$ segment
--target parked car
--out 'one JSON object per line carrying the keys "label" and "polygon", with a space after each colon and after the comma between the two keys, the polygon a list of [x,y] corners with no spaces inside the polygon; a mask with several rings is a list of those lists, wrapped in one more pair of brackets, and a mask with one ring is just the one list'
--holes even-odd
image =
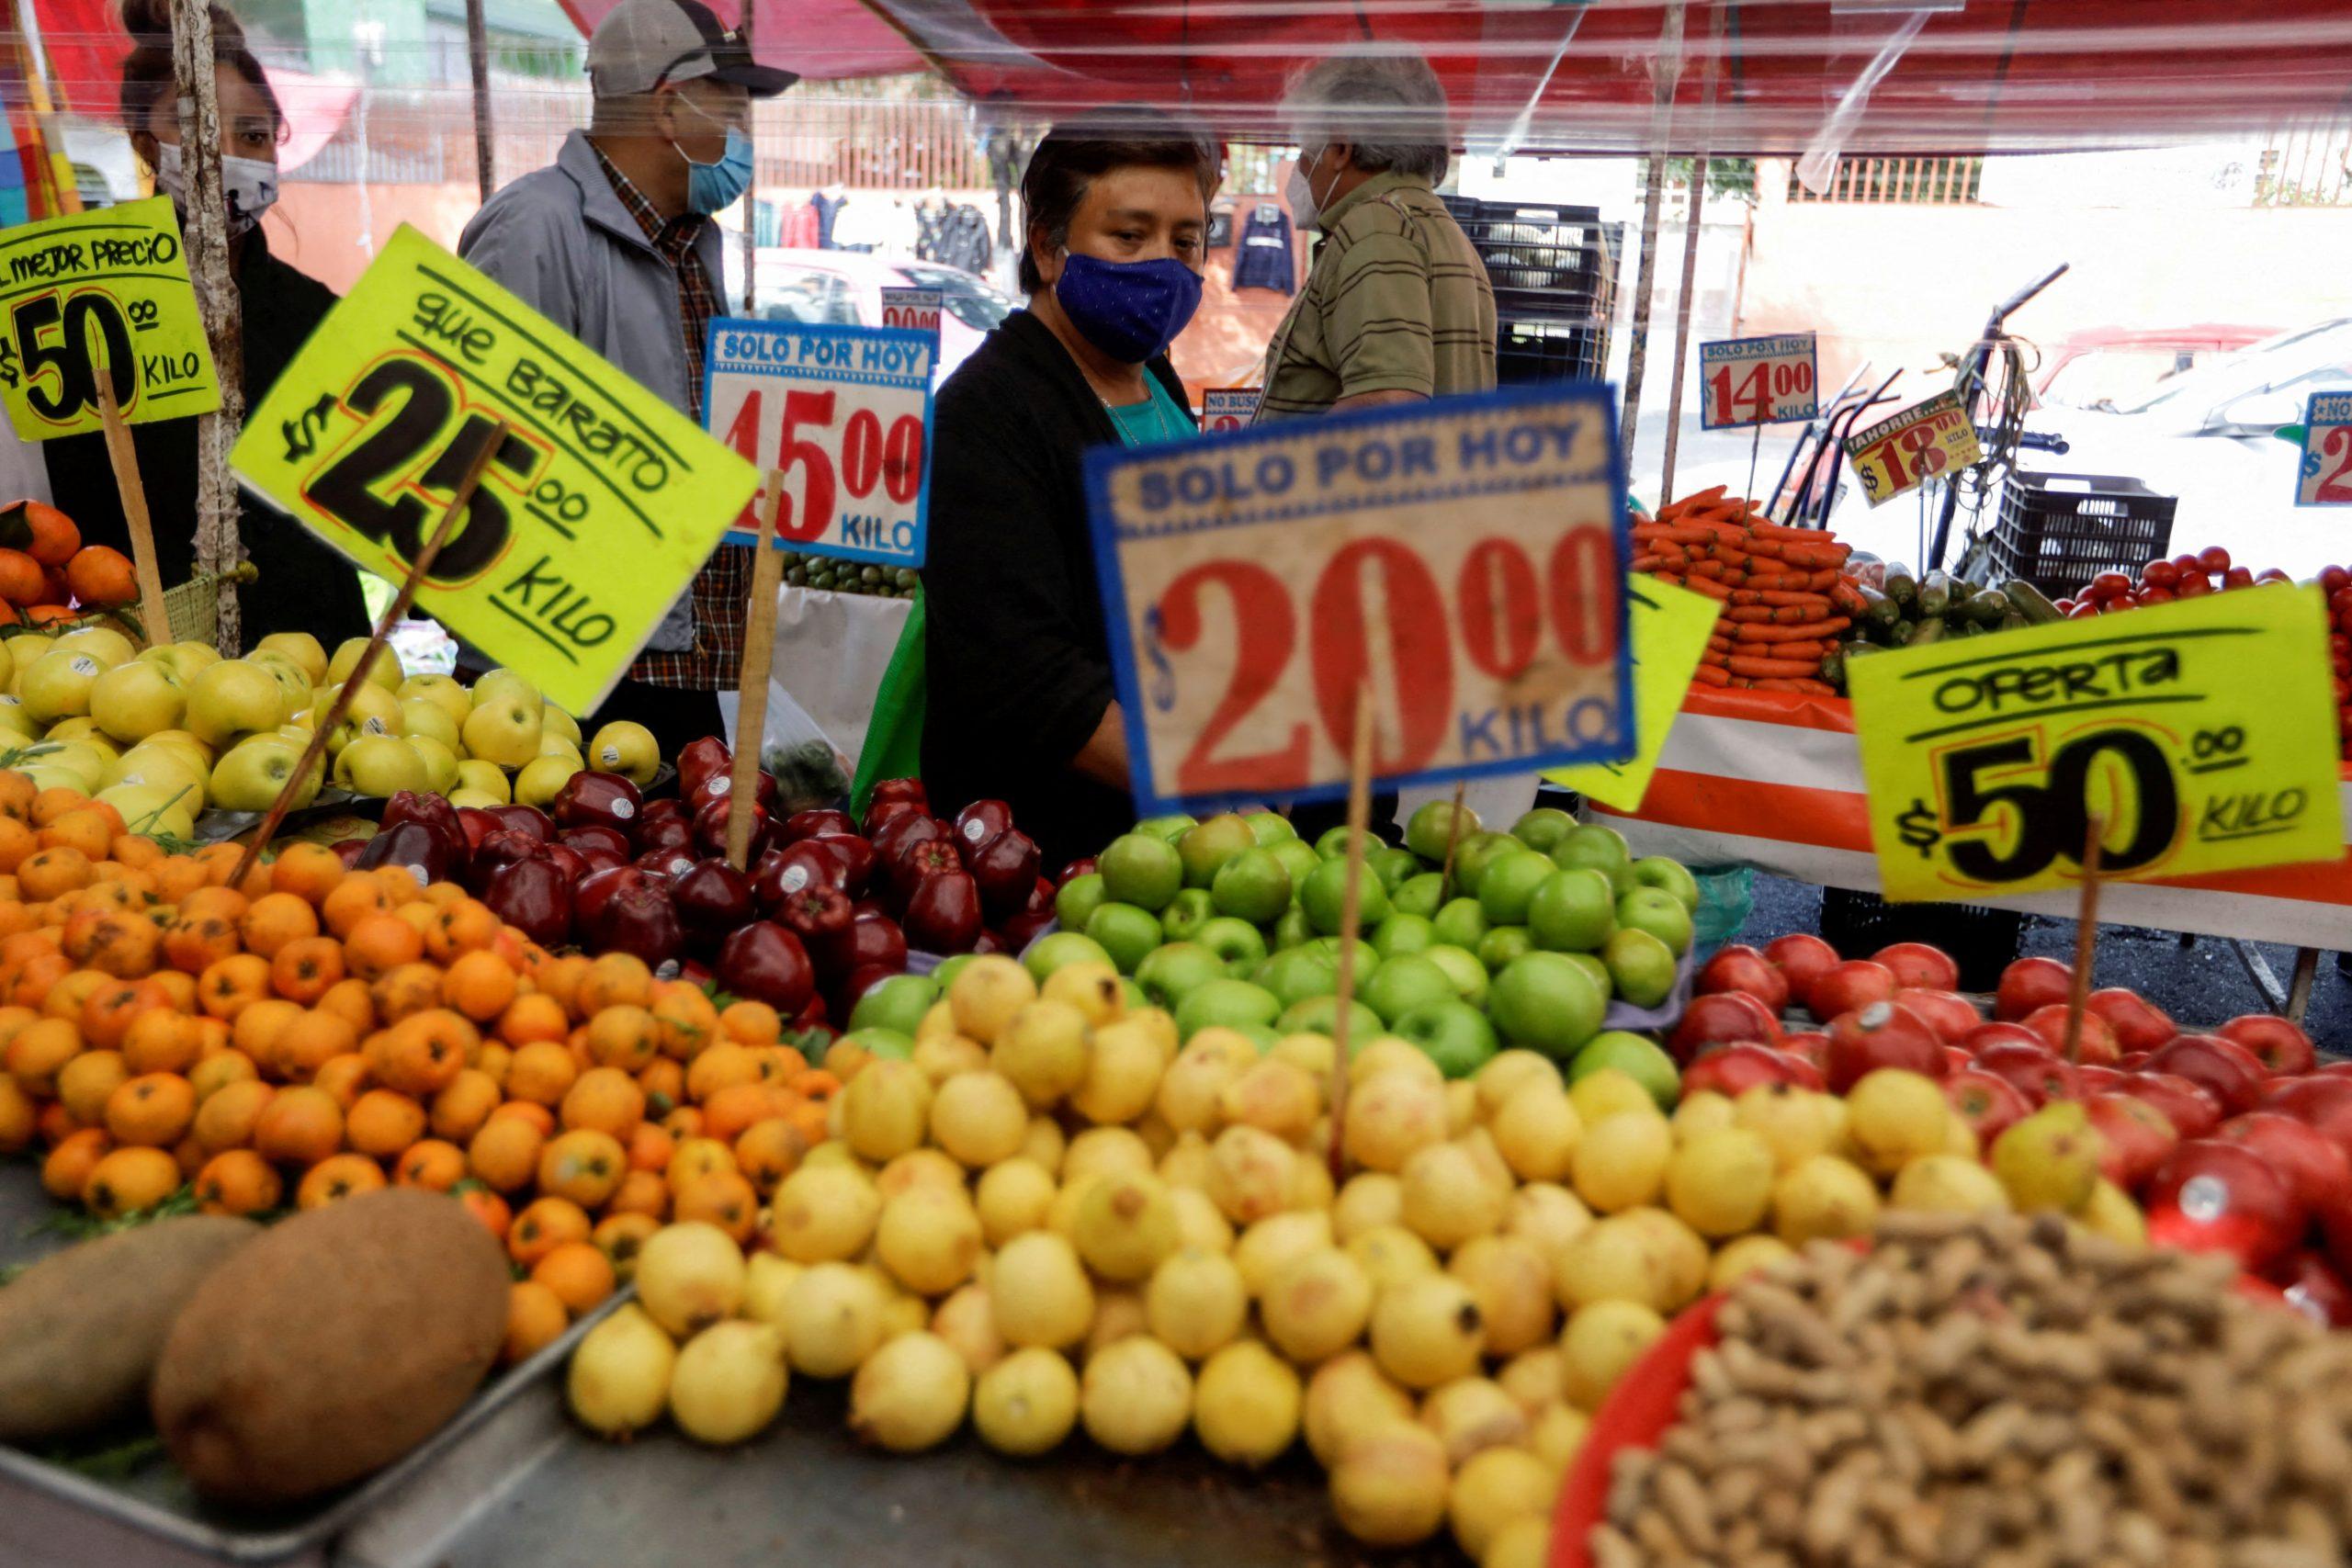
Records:
{"label": "parked car", "polygon": [[2041,400],[2076,408],[2101,409],[2145,400],[2164,381],[2244,349],[2278,333],[2276,326],[2202,323],[2154,329],[2103,327],[2072,333],[2046,350],[2034,385]]}
{"label": "parked car", "polygon": [[[760,319],[785,321],[880,325],[882,288],[900,287],[936,288],[942,291],[941,344],[934,385],[943,380],[1016,305],[1016,301],[973,274],[934,264],[844,251],[764,247],[756,251],[756,282],[752,313]],[[740,248],[727,250],[727,299],[735,302],[743,297]]]}

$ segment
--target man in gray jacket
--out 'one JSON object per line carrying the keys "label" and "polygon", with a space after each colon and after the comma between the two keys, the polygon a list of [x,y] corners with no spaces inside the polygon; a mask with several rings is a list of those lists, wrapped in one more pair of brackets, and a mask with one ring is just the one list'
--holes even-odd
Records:
{"label": "man in gray jacket", "polygon": [[[594,30],[586,57],[594,105],[590,129],[568,136],[554,164],[518,178],[495,194],[463,231],[459,254],[689,417],[702,419],[705,345],[709,321],[724,311],[721,232],[711,218],[741,197],[752,181],[750,101],[781,93],[797,77],[753,62],[746,45],[697,0],[621,0]],[[733,688],[740,674],[752,551],[722,545],[665,617],[624,680],[583,729],[619,718],[645,724],[670,755],[696,737],[723,733],[717,693]]]}

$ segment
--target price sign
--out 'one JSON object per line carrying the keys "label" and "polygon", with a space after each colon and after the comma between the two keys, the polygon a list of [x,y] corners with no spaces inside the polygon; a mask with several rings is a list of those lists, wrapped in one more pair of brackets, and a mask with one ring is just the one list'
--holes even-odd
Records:
{"label": "price sign", "polygon": [[[724,319],[713,321],[706,361],[705,418],[710,431],[765,472],[781,468],[787,485],[775,547],[910,569],[925,559],[928,427],[937,347],[935,333],[910,328],[786,323]],[[756,515],[747,508],[727,538],[743,546],[756,543]]]}
{"label": "price sign", "polygon": [[906,328],[931,333],[935,340],[940,329],[940,318],[943,306],[943,290],[937,288],[884,287],[879,289],[881,304],[881,324],[886,327]]}
{"label": "price sign", "polygon": [[1980,463],[1982,455],[1973,425],[1955,391],[1948,391],[1913,406],[1847,439],[1843,446],[1872,508],[1928,480]]}
{"label": "price sign", "polygon": [[2278,586],[2220,594],[1970,640],[1881,654],[1848,666],[1880,873],[1889,899],[1953,899],[2069,886],[2079,879],[2091,815],[2104,820],[2100,874],[2135,880],[2339,858],[2345,843],[2338,799],[2336,732],[2324,602],[2319,589]]}
{"label": "price sign", "polygon": [[1702,428],[1711,430],[1814,418],[1817,412],[1815,335],[1809,333],[1702,343]]}
{"label": "price sign", "polygon": [[1548,779],[1623,812],[1638,811],[1722,606],[1702,594],[1636,573],[1627,580],[1638,750],[1624,761],[1558,770],[1545,775]]}
{"label": "price sign", "polygon": [[602,700],[705,560],[757,482],[753,469],[627,375],[589,351],[505,290],[404,224],[250,414],[230,460],[240,478],[371,572],[402,580],[493,423],[508,428],[458,524],[420,589],[416,604],[498,661],[529,673],[549,698],[583,716]]}
{"label": "price sign", "polygon": [[2296,502],[2298,505],[2352,504],[2352,391],[2312,394],[2307,407]]}
{"label": "price sign", "polygon": [[1203,431],[1207,434],[1221,434],[1246,428],[1253,422],[1262,391],[1259,387],[1204,389],[1203,393]]}
{"label": "price sign", "polygon": [[1571,382],[1318,421],[1287,422],[1164,449],[1099,448],[1088,455],[1091,520],[1136,795],[1145,812],[1270,797],[1322,798],[1345,793],[1358,691],[1370,685],[1374,776],[1413,784],[1624,758],[1634,750],[1635,726],[1627,649],[1625,507],[1611,389]]}
{"label": "price sign", "polygon": [[101,428],[96,367],[107,366],[125,423],[136,423],[209,413],[220,407],[219,387],[188,275],[178,223],[169,197],[160,197],[13,228],[0,238],[0,395],[17,436],[33,442]]}

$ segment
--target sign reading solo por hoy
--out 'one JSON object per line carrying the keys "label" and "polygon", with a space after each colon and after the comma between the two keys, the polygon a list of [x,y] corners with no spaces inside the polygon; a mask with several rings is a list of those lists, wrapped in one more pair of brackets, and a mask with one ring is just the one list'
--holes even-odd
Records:
{"label": "sign reading solo por hoy", "polygon": [[1623,481],[1611,389],[1597,383],[1566,383],[1313,421],[1283,422],[1170,447],[1089,453],[1090,522],[1137,807],[1147,813],[1269,798],[1321,798],[1345,794],[1358,689],[1370,688],[1374,776],[1410,784],[1627,758],[1636,748],[1629,660]]}
{"label": "sign reading solo por hoy", "polygon": [[1202,428],[1205,434],[1223,434],[1249,427],[1254,420],[1262,391],[1259,387],[1204,389]]}
{"label": "sign reading solo por hoy", "polygon": [[903,287],[884,287],[879,289],[882,325],[926,332],[937,337],[943,303],[943,290],[936,288]]}
{"label": "sign reading solo por hoy", "polygon": [[752,468],[647,389],[482,275],[404,224],[250,414],[230,460],[240,479],[369,571],[404,580],[472,458],[498,423],[506,428],[460,521],[421,585],[415,604],[503,665],[521,671],[570,712],[586,715],[601,702],[707,558],[758,480]]}
{"label": "sign reading solo por hoy", "polygon": [[1956,391],[1945,391],[1847,438],[1844,446],[1871,508],[1918,487],[1928,479],[1978,464],[1983,457],[1973,425]]}
{"label": "sign reading solo por hoy", "polygon": [[1713,430],[1815,418],[1817,412],[1817,362],[1815,335],[1809,333],[1702,343],[1701,355],[1702,429]]}
{"label": "sign reading solo por hoy", "polygon": [[2313,393],[2307,405],[2296,500],[2297,505],[2329,505],[2352,504],[2352,392]]}
{"label": "sign reading solo por hoy", "polygon": [[96,377],[101,363],[107,366],[124,422],[131,424],[214,412],[220,406],[218,383],[187,270],[179,226],[169,197],[160,197],[17,227],[0,234],[0,395],[17,436],[32,442],[102,427]]}
{"label": "sign reading solo por hoy", "polygon": [[[707,429],[765,472],[783,469],[786,490],[775,547],[898,567],[920,567],[925,559],[928,457],[933,372],[938,359],[936,332],[911,328],[787,323],[721,319],[711,323],[705,373],[705,416]],[[731,544],[757,542],[756,495],[727,536]]]}

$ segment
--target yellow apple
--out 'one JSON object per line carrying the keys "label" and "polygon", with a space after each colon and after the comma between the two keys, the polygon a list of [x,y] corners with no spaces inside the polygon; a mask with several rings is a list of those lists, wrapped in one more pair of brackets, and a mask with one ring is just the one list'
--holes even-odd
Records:
{"label": "yellow apple", "polygon": [[400,737],[387,734],[360,733],[343,748],[334,763],[334,781],[359,795],[383,799],[401,791],[424,791],[429,789],[429,773],[425,759]]}
{"label": "yellow apple", "polygon": [[104,671],[93,684],[90,695],[90,716],[107,735],[127,743],[178,726],[186,706],[186,694],[177,671],[161,663],[134,660]]}
{"label": "yellow apple", "polygon": [[[328,739],[329,756],[336,757],[355,740],[365,736],[397,737],[404,732],[398,701],[387,690],[370,682],[350,689],[350,703]],[[323,717],[331,704],[323,698],[316,715]]]}
{"label": "yellow apple", "polygon": [[45,758],[21,764],[14,771],[23,773],[32,784],[37,792],[55,788],[66,788],[81,794],[89,794],[94,786],[91,782],[71,768],[57,765],[49,759]]}
{"label": "yellow apple", "polygon": [[102,786],[109,788],[124,784],[151,784],[171,789],[187,788],[190,793],[187,798],[194,810],[200,811],[205,807],[209,770],[193,767],[179,751],[149,742],[143,742],[110,763],[100,780]]}
{"label": "yellow apple", "polygon": [[574,760],[576,765],[585,766],[577,739],[570,739],[543,727],[537,752],[541,756],[568,756]]}
{"label": "yellow apple", "polygon": [[0,697],[0,729],[26,740],[39,739],[43,728],[24,707],[19,697],[10,694]]}
{"label": "yellow apple", "polygon": [[401,738],[404,743],[416,752],[424,763],[428,780],[428,787],[433,793],[446,795],[457,784],[458,761],[453,750],[446,743],[435,737],[411,734]]}
{"label": "yellow apple", "polygon": [[496,795],[474,788],[459,787],[449,792],[448,798],[452,806],[462,808],[469,807],[485,809],[509,803],[503,793]]}
{"label": "yellow apple", "polygon": [[544,699],[536,685],[514,671],[500,669],[486,673],[473,685],[471,700],[476,710],[503,697],[517,698],[537,715],[544,705]]}
{"label": "yellow apple", "polygon": [[193,643],[175,643],[151,647],[138,654],[134,662],[146,662],[160,665],[173,671],[184,684],[203,670],[221,660],[218,650],[205,645]]}
{"label": "yellow apple", "polygon": [[290,659],[313,685],[324,682],[328,676],[328,659],[319,640],[307,632],[278,632],[264,637],[255,647],[254,653],[275,651],[281,652]]}
{"label": "yellow apple", "polygon": [[536,699],[527,701],[513,692],[494,692],[486,699],[477,688],[473,709],[462,726],[461,738],[467,754],[511,769],[519,769],[537,757],[541,726],[540,707]]}
{"label": "yellow apple", "polygon": [[[353,637],[340,644],[327,665],[325,683],[341,683],[350,679],[368,644],[369,638]],[[388,646],[379,651],[361,678],[390,693],[396,691],[403,678],[396,656]]]}
{"label": "yellow apple", "polygon": [[184,728],[170,728],[150,735],[142,741],[142,745],[166,747],[185,756],[192,767],[200,773],[209,773],[216,756],[215,750]]}
{"label": "yellow apple", "polygon": [[419,700],[429,702],[441,708],[455,725],[461,725],[471,709],[472,700],[466,689],[453,676],[429,673],[411,676],[402,681],[395,694],[403,701]]}
{"label": "yellow apple", "polygon": [[187,687],[187,728],[199,739],[218,749],[241,733],[273,729],[284,718],[283,692],[269,667],[243,660],[225,660],[201,671]]}
{"label": "yellow apple", "polygon": [[656,737],[644,726],[629,721],[615,721],[599,728],[585,750],[588,762],[597,770],[624,775],[641,787],[650,784],[662,764]]}
{"label": "yellow apple", "polygon": [[503,771],[493,762],[466,757],[458,762],[458,778],[461,793],[470,793],[490,797],[490,804],[509,804],[512,799],[511,791]]}
{"label": "yellow apple", "polygon": [[556,736],[567,741],[576,750],[582,744],[582,737],[576,719],[565,710],[551,702],[544,702],[543,705],[542,723],[543,733]]}
{"label": "yellow apple", "polygon": [[515,803],[544,808],[550,804],[568,780],[582,769],[575,761],[564,757],[542,756],[530,761],[516,775],[514,785]]}
{"label": "yellow apple", "polygon": [[110,748],[102,750],[89,740],[44,741],[44,751],[38,761],[52,770],[70,773],[84,781],[79,786],[85,793],[94,793],[117,753]]}
{"label": "yellow apple", "polygon": [[307,674],[289,659],[278,652],[257,652],[250,657],[250,661],[267,669],[277,682],[281,695],[281,717],[287,717],[308,707],[311,701],[312,686]]}
{"label": "yellow apple", "polygon": [[185,840],[194,837],[194,807],[198,798],[191,788],[183,784],[121,784],[101,791],[96,799],[114,806],[124,820],[126,830],[135,834],[166,835]]}
{"label": "yellow apple", "polygon": [[10,645],[12,639],[0,638],[0,688],[5,688],[13,678],[15,668],[15,660]]}
{"label": "yellow apple", "polygon": [[44,653],[24,671],[20,683],[24,707],[35,721],[46,727],[64,718],[88,715],[91,689],[107,666],[89,652],[68,649],[61,646]]}
{"label": "yellow apple", "polygon": [[[228,750],[212,768],[209,792],[212,804],[220,809],[244,811],[266,811],[294,773],[302,751],[296,744],[272,733],[251,736]],[[321,785],[316,766],[292,799],[296,807],[310,804]]]}
{"label": "yellow apple", "polygon": [[459,723],[441,705],[421,696],[399,699],[403,734],[411,738],[428,737],[437,740],[455,753],[461,744]]}
{"label": "yellow apple", "polygon": [[73,631],[59,638],[56,645],[57,649],[86,654],[108,668],[132,660],[138,650],[128,637],[120,632],[105,626],[88,626]]}
{"label": "yellow apple", "polygon": [[109,759],[119,754],[121,747],[97,725],[95,719],[87,716],[79,716],[60,721],[50,728],[45,738],[51,741],[85,741],[90,743]]}

